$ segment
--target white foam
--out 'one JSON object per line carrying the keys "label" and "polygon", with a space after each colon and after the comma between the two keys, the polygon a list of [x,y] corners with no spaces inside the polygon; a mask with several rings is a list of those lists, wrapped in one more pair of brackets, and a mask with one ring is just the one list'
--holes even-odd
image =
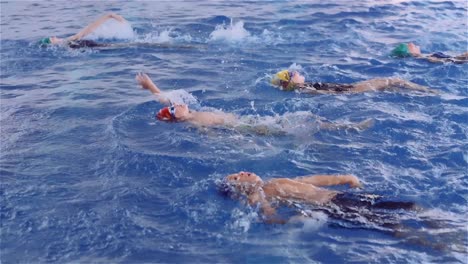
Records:
{"label": "white foam", "polygon": [[292,63],[288,68],[289,71],[296,71],[303,72],[303,68],[300,64]]}
{"label": "white foam", "polygon": [[266,116],[251,115],[245,116],[240,117],[238,126],[243,127],[245,126],[254,128],[255,127],[259,128],[262,127],[268,128],[268,132],[269,131],[274,134],[282,132],[298,136],[302,136],[309,137],[313,134],[318,131],[319,127],[319,123],[317,121],[317,117],[311,113],[306,111],[299,111],[295,112],[288,112],[282,115]]}
{"label": "white foam", "polygon": [[193,95],[182,89],[177,90],[167,91],[166,91],[160,95],[158,95],[158,96],[175,104],[186,104],[192,106],[198,106],[199,104],[197,99]]}
{"label": "white foam", "polygon": [[169,28],[158,32],[159,31],[151,32],[141,36],[138,36],[135,40],[136,42],[145,43],[171,43],[177,41],[181,41],[188,42],[192,41],[192,39],[191,35],[187,34],[183,34],[181,35]]}
{"label": "white foam", "polygon": [[322,227],[323,226],[327,224],[328,217],[327,217],[326,213],[307,210],[301,210],[301,215],[294,216],[289,219],[289,223],[302,223],[303,225],[301,229],[301,232],[312,232],[316,231]]}
{"label": "white foam", "polygon": [[100,26],[92,33],[85,38],[90,39],[94,40],[99,39],[134,39],[134,32],[131,26],[128,22],[120,22],[112,19],[107,21]]}
{"label": "white foam", "polygon": [[237,208],[232,211],[232,216],[235,220],[232,224],[232,228],[242,230],[243,233],[248,232],[252,223],[256,221],[257,218],[258,220],[258,215],[256,212],[252,211],[245,213]]}
{"label": "white foam", "polygon": [[210,34],[209,38],[212,42],[213,41],[239,42],[248,38],[252,36],[251,35],[244,27],[244,23],[243,21],[239,21],[235,23],[234,24],[231,18],[231,21],[229,25],[221,24],[223,25],[217,25],[214,31]]}

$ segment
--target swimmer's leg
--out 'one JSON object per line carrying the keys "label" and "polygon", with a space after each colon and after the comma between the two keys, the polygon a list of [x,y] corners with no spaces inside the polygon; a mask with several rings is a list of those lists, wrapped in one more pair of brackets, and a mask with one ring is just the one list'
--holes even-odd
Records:
{"label": "swimmer's leg", "polygon": [[433,93],[437,93],[436,91],[429,88],[425,86],[419,85],[415,83],[398,78],[394,77],[389,78],[378,78],[360,82],[354,84],[355,89],[352,91],[359,92],[371,91],[382,90],[390,90],[396,88],[404,88],[419,91]]}
{"label": "swimmer's leg", "polygon": [[340,124],[323,121],[318,121],[321,129],[332,130],[341,130],[354,129],[360,131],[367,129],[372,126],[373,126],[375,120],[371,119],[367,119],[363,121],[358,123],[350,124]]}
{"label": "swimmer's leg", "polygon": [[264,136],[281,136],[286,135],[286,132],[281,130],[272,128],[266,125],[237,125],[239,126],[235,126],[235,129],[240,132],[246,134],[252,134]]}
{"label": "swimmer's leg", "polygon": [[464,53],[456,56],[453,58],[460,60],[467,60],[468,62],[468,52],[466,52]]}
{"label": "swimmer's leg", "polygon": [[461,64],[468,63],[468,52],[466,52],[464,53],[459,55],[452,58],[450,58],[450,62],[452,62],[456,64]]}

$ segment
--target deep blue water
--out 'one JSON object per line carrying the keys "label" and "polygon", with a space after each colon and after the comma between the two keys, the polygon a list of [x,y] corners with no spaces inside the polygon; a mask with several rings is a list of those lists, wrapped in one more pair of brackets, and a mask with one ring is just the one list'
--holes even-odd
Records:
{"label": "deep blue water", "polygon": [[[1,105],[1,263],[72,262],[133,263],[152,262],[175,263],[224,262],[231,263],[388,263],[467,262],[467,137],[468,65],[435,64],[413,59],[395,59],[388,56],[392,47],[398,42],[415,41],[426,52],[437,51],[459,53],[467,51],[467,1],[333,1],[257,1],[243,2],[163,1],[91,3],[75,1],[37,2],[1,1]],[[353,173],[365,183],[364,191],[416,202],[426,210],[410,217],[417,228],[422,218],[439,219],[443,224],[441,228],[422,230],[420,235],[433,241],[432,246],[412,242],[407,238],[371,230],[336,227],[320,214],[302,222],[283,225],[267,225],[259,221],[255,211],[218,195],[215,182],[226,175],[240,170],[253,171],[266,179],[311,174]],[[193,127],[183,123],[171,124],[156,121],[153,116],[162,106],[136,84],[134,77],[139,70],[148,73],[158,86],[197,109],[217,109],[259,119],[268,126],[280,122],[291,122],[286,135],[261,136],[230,129]],[[279,91],[269,85],[268,76],[287,67],[299,68],[311,81],[354,82],[372,78],[396,76],[440,90],[437,96],[406,92],[381,92],[346,95],[327,95],[313,96]],[[134,33],[109,27],[93,37],[100,41],[126,43],[124,47],[89,50],[70,50],[62,48],[40,48],[34,43],[45,36],[70,36],[105,12],[118,12],[130,22]],[[310,117],[311,113],[337,123],[352,123],[373,117],[375,125],[364,131],[320,131]],[[169,43],[169,48],[149,44]]]}

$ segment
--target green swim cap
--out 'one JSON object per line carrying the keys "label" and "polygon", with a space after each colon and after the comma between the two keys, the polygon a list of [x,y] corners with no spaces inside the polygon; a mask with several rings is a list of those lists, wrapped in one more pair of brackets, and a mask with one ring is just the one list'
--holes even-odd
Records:
{"label": "green swim cap", "polygon": [[408,49],[408,45],[403,43],[397,46],[392,50],[391,55],[397,57],[406,57],[410,56],[409,50]]}
{"label": "green swim cap", "polygon": [[39,44],[42,45],[47,45],[51,44],[51,41],[49,37],[45,38],[44,38],[39,41]]}

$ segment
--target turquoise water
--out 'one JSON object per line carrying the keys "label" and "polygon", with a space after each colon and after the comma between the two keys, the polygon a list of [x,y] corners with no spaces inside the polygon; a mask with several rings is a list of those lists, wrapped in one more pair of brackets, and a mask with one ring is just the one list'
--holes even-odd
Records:
{"label": "turquoise water", "polygon": [[[1,1],[1,105],[1,261],[5,263],[56,262],[190,263],[195,262],[260,263],[346,263],[357,262],[390,263],[466,262],[467,212],[467,65],[435,64],[413,59],[395,59],[388,56],[392,47],[398,42],[415,41],[426,53],[440,51],[455,54],[467,51],[467,2],[437,1],[430,2],[386,1],[355,3],[344,1],[325,3],[316,1],[200,2],[50,2],[9,2]],[[253,171],[266,179],[311,174],[351,173],[360,177],[366,186],[363,191],[413,201],[426,209],[422,212],[400,216],[418,230],[415,234],[432,242],[427,245],[375,230],[337,226],[323,214],[316,213],[309,219],[283,225],[267,225],[259,221],[255,210],[220,196],[214,183],[226,175],[240,170]],[[232,112],[268,126],[283,122],[289,124],[284,135],[261,136],[231,129],[194,127],[183,123],[172,124],[156,121],[153,116],[161,107],[148,92],[140,89],[133,78],[138,71],[144,71],[175,100],[186,102],[196,109]],[[313,96],[279,91],[268,84],[269,75],[286,68],[300,69],[310,81],[354,82],[379,77],[400,77],[441,91],[437,96],[406,92],[388,92]],[[107,24],[90,38],[103,42],[128,44],[113,48],[76,50],[37,47],[36,41],[47,36],[70,36],[105,12],[116,12],[125,17],[131,25]],[[375,125],[364,131],[324,131],[318,129],[314,115],[339,123],[351,123],[373,118]],[[443,227],[422,229],[424,219],[438,219]]]}

